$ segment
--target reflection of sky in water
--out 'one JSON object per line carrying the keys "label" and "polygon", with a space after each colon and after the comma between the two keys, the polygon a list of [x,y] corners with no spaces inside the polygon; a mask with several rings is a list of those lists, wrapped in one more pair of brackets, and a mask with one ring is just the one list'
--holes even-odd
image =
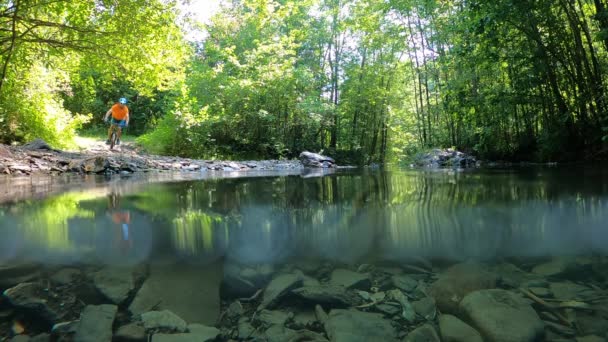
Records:
{"label": "reflection of sky in water", "polygon": [[165,255],[176,256],[193,261],[210,261],[222,258],[244,263],[282,262],[293,256],[320,257],[348,262],[375,255],[390,259],[399,259],[417,256],[457,258],[585,253],[594,250],[606,253],[608,238],[607,226],[608,194],[607,178],[602,172],[578,178],[556,171],[545,171],[536,173],[485,174],[481,173],[461,174],[405,172],[347,173],[327,177],[307,178],[294,176],[196,181],[168,184],[158,184],[119,195],[120,191],[71,192],[38,201],[17,203],[0,207],[0,261],[18,256],[48,263],[93,261],[113,264],[134,263]]}

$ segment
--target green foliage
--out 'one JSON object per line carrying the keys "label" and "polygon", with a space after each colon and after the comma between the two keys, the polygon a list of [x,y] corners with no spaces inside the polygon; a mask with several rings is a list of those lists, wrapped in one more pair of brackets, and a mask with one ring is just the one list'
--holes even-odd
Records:
{"label": "green foliage", "polygon": [[89,120],[89,116],[70,113],[63,108],[61,99],[56,94],[56,88],[60,86],[56,74],[39,63],[30,66],[29,70],[22,70],[20,79],[12,79],[4,85],[5,91],[0,96],[0,141],[22,143],[38,138],[42,138],[50,144],[59,147],[65,147],[71,144],[76,129]]}
{"label": "green foliage", "polygon": [[104,113],[120,97],[127,97],[132,112],[130,132],[143,135],[137,140],[152,152],[202,158],[295,158],[302,150],[323,151],[338,158],[338,162],[362,164],[407,161],[415,152],[432,147],[453,146],[490,159],[567,160],[593,154],[604,147],[608,108],[605,79],[608,62],[608,22],[603,2],[579,1],[409,1],[241,0],[223,8],[206,27],[206,40],[187,44],[175,1],[142,0],[29,2],[23,0],[0,3],[0,19],[8,25],[0,33],[0,138],[3,142],[24,141],[39,136],[58,146],[69,140],[74,128],[85,122],[78,113],[92,118],[84,128],[100,129]]}
{"label": "green foliage", "polygon": [[[131,100],[137,99],[140,94],[149,98],[166,91],[183,78],[184,62],[189,50],[177,21],[176,2],[127,0],[94,2],[81,0],[75,1],[62,0],[49,2],[16,0],[0,3],[0,17],[5,29],[0,30],[0,106],[0,142],[21,142],[37,137],[47,140],[51,145],[62,146],[68,144],[76,128],[92,117],[92,124],[99,123],[109,107],[119,97],[127,97]],[[142,131],[164,111],[151,103],[157,101],[142,99],[140,107],[133,106],[136,111],[140,110],[140,123],[135,128]]]}

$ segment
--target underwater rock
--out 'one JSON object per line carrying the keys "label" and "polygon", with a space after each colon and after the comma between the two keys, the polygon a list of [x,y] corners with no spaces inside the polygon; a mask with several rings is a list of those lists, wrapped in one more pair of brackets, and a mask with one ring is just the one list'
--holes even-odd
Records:
{"label": "underwater rock", "polygon": [[5,289],[16,286],[21,283],[30,282],[39,276],[39,272],[40,266],[36,264],[30,263],[25,263],[21,264],[17,264],[5,265],[0,264],[0,290]]}
{"label": "underwater rock", "polygon": [[120,304],[127,298],[129,294],[135,287],[132,273],[130,269],[114,268],[106,268],[93,274],[93,280],[96,288],[111,301],[115,304]]}
{"label": "underwater rock", "polygon": [[417,301],[412,301],[412,305],[416,313],[422,317],[427,320],[434,320],[436,313],[436,304],[435,300],[431,297],[426,297]]}
{"label": "underwater rock", "polygon": [[112,340],[112,327],[117,311],[117,305],[102,304],[104,305],[90,305],[86,306],[81,316],[80,322],[76,331],[74,338],[74,342],[106,342]]}
{"label": "underwater rock", "polygon": [[220,312],[220,298],[219,291],[221,279],[221,265],[215,265],[203,268],[191,265],[151,265],[150,274],[138,291],[129,307],[129,311],[135,316],[151,310],[169,310],[190,323],[200,323],[210,325],[215,324]]}
{"label": "underwater rock", "polygon": [[215,340],[215,337],[212,338],[204,334],[192,333],[187,333],[169,334],[161,333],[152,335],[151,342],[206,342]]}
{"label": "underwater rock", "polygon": [[291,341],[296,333],[294,330],[286,328],[281,325],[273,325],[266,330],[265,334],[267,342],[278,342]]}
{"label": "underwater rock", "polygon": [[189,324],[188,327],[188,332],[196,334],[201,337],[202,340],[213,340],[220,334],[220,330],[215,327],[205,326],[205,325],[194,323],[196,324]]}
{"label": "underwater rock", "polygon": [[294,274],[283,274],[276,277],[270,282],[264,291],[263,296],[262,302],[260,305],[260,309],[271,308],[283,295],[302,284],[302,273],[296,273]]}
{"label": "underwater rock", "polygon": [[335,269],[331,274],[330,280],[330,284],[344,287],[347,289],[369,289],[371,283],[369,274],[363,274],[355,272],[345,269]]}
{"label": "underwater rock", "polygon": [[129,323],[131,324],[124,325],[119,328],[114,336],[115,339],[119,341],[130,342],[141,342],[146,340],[147,335],[144,327],[136,323]]}
{"label": "underwater rock", "polygon": [[50,323],[56,323],[62,318],[60,304],[56,301],[51,301],[47,298],[49,293],[38,283],[22,283],[5,291],[4,290],[4,295],[10,302],[14,306],[20,309],[28,311],[37,316]]}
{"label": "underwater rock", "polygon": [[583,300],[589,296],[595,296],[595,291],[590,288],[586,286],[577,284],[569,281],[562,282],[553,282],[549,284],[549,288],[554,297],[557,299],[565,301],[574,300]]}
{"label": "underwater rock", "polygon": [[581,335],[595,335],[606,336],[608,333],[608,319],[597,314],[587,312],[579,311],[576,316],[577,327]]}
{"label": "underwater rock", "polygon": [[469,293],[460,303],[460,308],[466,317],[481,333],[489,342],[530,342],[539,340],[544,335],[544,324],[529,303],[521,297],[511,292],[499,289],[489,289],[476,291]]}
{"label": "underwater rock", "polygon": [[439,316],[439,327],[441,338],[443,342],[483,342],[481,335],[473,328],[453,315],[446,314]]}
{"label": "underwater rock", "polygon": [[437,281],[431,285],[429,292],[432,297],[436,300],[437,306],[442,312],[454,314],[458,312],[458,303],[469,293],[478,290],[495,288],[498,278],[495,274],[489,272],[480,264],[472,262],[467,262],[454,265],[441,274]]}
{"label": "underwater rock", "polygon": [[325,285],[320,285],[318,286],[306,286],[295,289],[292,292],[298,296],[307,300],[315,304],[326,304],[332,306],[347,306],[358,305],[361,301],[353,295],[348,294],[346,290],[343,286]]}
{"label": "underwater rock", "polygon": [[238,335],[239,339],[247,339],[251,337],[255,332],[256,334],[256,329],[252,326],[247,317],[242,317],[238,322],[237,331],[238,329]]}
{"label": "underwater rock", "polygon": [[380,341],[392,342],[396,340],[396,334],[395,330],[389,321],[384,319],[381,314],[373,313],[369,313],[353,310],[334,309],[329,314],[327,322],[325,324],[325,329],[332,342],[357,342]]}
{"label": "underwater rock", "polygon": [[551,261],[537,265],[532,270],[532,272],[541,276],[546,277],[557,277],[566,275],[569,273],[577,270],[577,264],[575,258],[560,257],[554,258]]}
{"label": "underwater rock", "polygon": [[73,268],[64,268],[54,273],[50,278],[50,280],[55,283],[61,285],[67,285],[71,283],[76,279],[82,275],[82,273],[80,270]]}
{"label": "underwater rock", "polygon": [[282,311],[266,310],[261,310],[257,316],[258,321],[266,326],[279,325],[284,325],[290,318],[289,314]]}
{"label": "underwater rock", "polygon": [[401,312],[402,310],[400,305],[398,304],[381,303],[381,304],[376,305],[375,308],[379,311],[389,316],[393,316]]}
{"label": "underwater rock", "polygon": [[441,342],[434,327],[428,323],[419,327],[407,334],[403,342]]}
{"label": "underwater rock", "polygon": [[500,263],[491,267],[490,266],[490,271],[495,274],[499,276],[501,285],[509,287],[516,288],[527,282],[533,282],[539,279],[543,279],[538,275],[531,273],[529,273],[514,265],[510,263]]}
{"label": "underwater rock", "polygon": [[181,318],[172,312],[168,310],[161,311],[150,311],[142,314],[141,317],[144,326],[147,330],[158,329],[166,329],[171,331],[180,332],[185,332],[187,329],[187,323]]}
{"label": "underwater rock", "polygon": [[415,279],[407,275],[395,275],[391,277],[392,282],[394,286],[408,293],[414,291],[418,285],[418,281]]}
{"label": "underwater rock", "polygon": [[231,303],[228,307],[228,308],[226,312],[226,316],[231,319],[239,317],[243,314],[244,310],[242,304],[237,300]]}
{"label": "underwater rock", "polygon": [[298,311],[300,312],[295,312],[293,320],[294,321],[294,325],[298,327],[303,328],[313,324],[317,321],[314,311]]}

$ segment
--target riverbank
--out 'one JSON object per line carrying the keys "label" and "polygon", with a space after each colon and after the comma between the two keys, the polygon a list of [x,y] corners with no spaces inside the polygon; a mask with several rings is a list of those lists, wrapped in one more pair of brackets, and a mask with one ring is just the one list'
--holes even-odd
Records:
{"label": "riverbank", "polygon": [[41,140],[36,140],[30,143],[20,146],[14,146],[0,145],[0,174],[16,176],[39,174],[57,174],[70,173],[93,174],[109,174],[160,171],[236,171],[259,170],[288,170],[299,169],[303,167],[302,163],[298,160],[231,161],[201,160],[186,158],[163,156],[147,154],[132,143],[125,143],[111,150],[101,140],[84,147],[79,151],[64,151],[53,149]]}

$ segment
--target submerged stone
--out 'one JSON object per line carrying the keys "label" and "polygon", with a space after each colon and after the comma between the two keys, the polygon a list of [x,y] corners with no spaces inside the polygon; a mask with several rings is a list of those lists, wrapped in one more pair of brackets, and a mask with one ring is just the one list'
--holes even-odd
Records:
{"label": "submerged stone", "polygon": [[415,279],[407,275],[395,275],[391,277],[392,282],[394,286],[408,293],[414,291],[418,285],[418,281]]}
{"label": "submerged stone", "polygon": [[278,325],[283,325],[290,319],[289,314],[282,311],[263,310],[258,314],[257,318],[259,321],[267,326]]}
{"label": "submerged stone", "polygon": [[452,315],[444,314],[439,317],[439,328],[442,342],[483,342],[481,335],[473,328],[458,318]]}
{"label": "submerged stone", "polygon": [[160,333],[162,334],[156,334],[152,335],[152,342],[209,342],[215,340],[215,337],[211,338],[203,334],[192,333],[188,333],[168,334]]}
{"label": "submerged stone", "polygon": [[295,274],[283,274],[278,276],[272,280],[266,288],[263,294],[262,304],[260,304],[260,309],[267,308],[271,308],[283,295],[302,284],[302,276],[300,272]]}
{"label": "submerged stone", "polygon": [[534,310],[526,300],[519,296],[511,292],[499,289],[491,289],[475,291],[470,293],[460,302],[460,308],[466,317],[481,333],[489,342],[531,342],[539,340],[544,335],[544,325]]}
{"label": "submerged stone", "polygon": [[192,324],[188,325],[188,331],[191,333],[196,334],[201,337],[201,340],[213,340],[221,333],[220,330],[215,327],[207,326],[200,324],[194,323],[196,324]]}
{"label": "submerged stone", "polygon": [[74,338],[74,342],[106,342],[112,340],[112,326],[118,309],[116,305],[102,304],[104,305],[90,305],[86,306],[81,316],[80,322],[76,331]]}
{"label": "submerged stone", "polygon": [[422,317],[427,320],[433,320],[436,315],[436,304],[435,300],[431,297],[426,297],[422,299],[417,301],[412,301],[412,305],[416,313]]}
{"label": "submerged stone", "polygon": [[555,258],[548,262],[535,266],[532,271],[534,273],[540,275],[544,277],[554,277],[563,276],[575,270],[577,265],[576,260],[573,258],[559,257],[561,258]]}
{"label": "submerged stone", "polygon": [[131,314],[138,315],[153,309],[164,310],[170,310],[180,317],[189,322],[211,325],[215,323],[220,311],[220,299],[219,290],[221,279],[221,270],[218,265],[203,268],[192,266],[160,266],[152,265],[150,275],[139,290],[129,308]]}
{"label": "submerged stone", "polygon": [[381,314],[360,312],[355,310],[349,310],[335,309],[330,312],[327,322],[325,324],[325,329],[332,342],[357,342],[380,341],[392,342],[396,340],[396,334],[394,329],[389,321],[384,319]]}
{"label": "submerged stone", "polygon": [[314,304],[326,304],[332,306],[347,306],[356,305],[360,303],[357,297],[349,294],[343,286],[325,285],[321,285],[317,286],[306,286],[292,290],[292,292],[298,296],[307,300]]}
{"label": "submerged stone", "polygon": [[458,312],[458,303],[469,293],[478,290],[495,288],[498,278],[495,274],[489,272],[480,264],[472,262],[468,262],[455,265],[446,270],[430,288],[430,295],[436,300],[437,306],[442,312],[454,314]]}
{"label": "submerged stone", "polygon": [[11,304],[18,308],[31,312],[49,323],[55,323],[62,317],[59,304],[48,300],[48,293],[39,283],[22,283],[5,291],[4,292],[4,296],[9,300]]}
{"label": "submerged stone", "polygon": [[355,272],[345,269],[335,269],[331,275],[330,284],[338,286],[342,286],[348,289],[367,289],[371,286],[371,282],[368,274],[363,274]]}
{"label": "submerged stone", "polygon": [[183,319],[176,315],[172,312],[168,310],[164,310],[162,311],[153,311],[147,312],[141,315],[141,318],[145,328],[148,330],[155,329],[165,329],[178,332],[185,332],[187,329],[187,323]]}
{"label": "submerged stone", "polygon": [[114,336],[118,341],[130,342],[134,342],[143,341],[146,339],[147,335],[144,327],[135,323],[131,323],[126,325],[121,326],[116,332]]}
{"label": "submerged stone", "polygon": [[73,268],[64,268],[53,274],[50,278],[50,280],[57,284],[62,285],[67,285],[71,283],[80,276],[83,274],[80,270]]}
{"label": "submerged stone", "polygon": [[135,287],[132,273],[130,269],[114,268],[106,268],[93,274],[93,280],[97,289],[115,304],[120,304],[127,298],[129,294]]}
{"label": "submerged stone", "polygon": [[417,328],[409,333],[404,340],[404,342],[441,342],[434,327],[427,323]]}
{"label": "submerged stone", "polygon": [[39,265],[31,263],[22,263],[20,264],[0,265],[0,290],[9,288],[25,282],[29,282],[39,276],[38,272],[40,267]]}

